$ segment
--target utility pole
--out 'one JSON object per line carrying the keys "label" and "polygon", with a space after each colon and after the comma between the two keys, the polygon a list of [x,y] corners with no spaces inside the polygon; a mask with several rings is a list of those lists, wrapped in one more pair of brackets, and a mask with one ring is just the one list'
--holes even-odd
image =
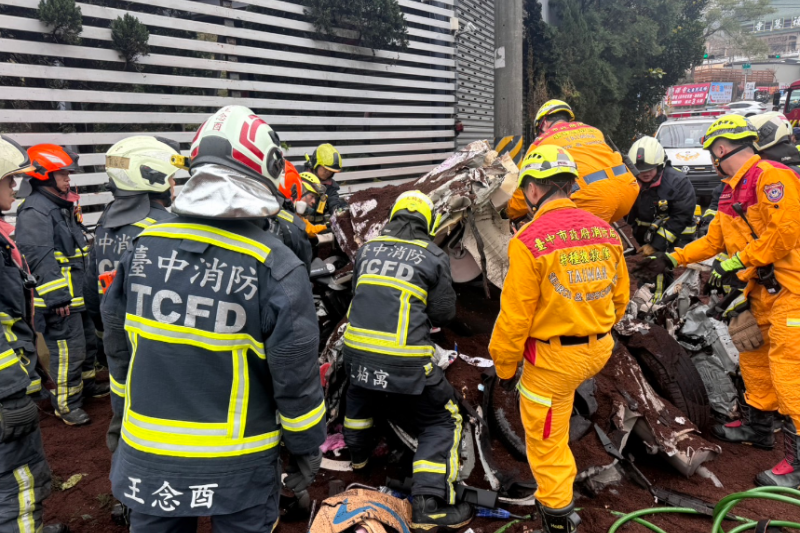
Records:
{"label": "utility pole", "polygon": [[523,135],[523,0],[495,0],[495,93],[494,98],[495,138]]}

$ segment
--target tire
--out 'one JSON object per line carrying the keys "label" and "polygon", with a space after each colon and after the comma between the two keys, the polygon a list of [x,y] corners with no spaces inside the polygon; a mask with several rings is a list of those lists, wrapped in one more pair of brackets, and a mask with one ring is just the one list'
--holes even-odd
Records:
{"label": "tire", "polygon": [[632,337],[628,344],[629,350],[640,364],[646,379],[658,394],[668,400],[694,423],[701,431],[705,431],[713,422],[710,405],[705,386],[697,370],[685,350],[662,328],[651,325],[650,334],[657,338],[657,345],[665,348],[662,353],[653,353],[649,348],[650,343],[644,344],[637,342],[639,335]]}

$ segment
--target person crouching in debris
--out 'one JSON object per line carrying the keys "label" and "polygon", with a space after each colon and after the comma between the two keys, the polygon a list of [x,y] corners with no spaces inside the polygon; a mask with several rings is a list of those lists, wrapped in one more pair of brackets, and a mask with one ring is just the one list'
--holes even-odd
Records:
{"label": "person crouching in debris", "polygon": [[798,383],[800,357],[797,347],[800,343],[800,185],[794,171],[779,163],[765,160],[756,154],[757,130],[750,120],[738,115],[724,115],[710,126],[703,140],[704,149],[710,150],[715,167],[726,176],[724,190],[720,198],[718,213],[711,223],[706,236],[670,254],[656,253],[636,268],[656,273],[680,265],[698,263],[726,251],[728,259],[715,263],[706,288],[720,290],[738,280],[748,282],[741,303],[749,303],[750,310],[740,306],[728,325],[732,339],[740,353],[740,367],[746,390],[745,399],[749,406],[747,419],[738,425],[715,426],[712,433],[720,439],[770,449],[774,446],[773,420],[776,409],[792,418],[784,423],[785,459],[773,468],[757,474],[756,483],[763,486],[797,487],[800,483],[800,440],[797,430],[800,425],[800,387]]}
{"label": "person crouching in debris", "polygon": [[[693,240],[697,227],[694,218],[696,202],[695,190],[687,176],[668,165],[665,150],[656,138],[647,136],[636,141],[629,150],[629,157],[634,163],[639,171],[637,178],[641,189],[627,220],[633,228],[634,236],[641,246],[640,255],[649,256],[659,251],[666,252]],[[660,274],[647,282],[655,282],[654,299],[658,300],[666,287],[672,282],[671,275],[665,279],[665,274]]]}
{"label": "person crouching in debris", "polygon": [[317,238],[322,234],[330,231],[330,223],[322,224],[314,224],[309,221],[310,217],[320,214],[318,209],[325,207],[320,204],[321,199],[326,193],[326,188],[315,175],[309,172],[304,172],[300,174],[303,184],[303,193],[300,202],[298,202],[298,213],[304,221],[307,235],[311,238]]}
{"label": "person crouching in debris", "polygon": [[455,501],[455,482],[459,469],[459,449],[462,421],[452,388],[440,369],[432,360],[434,345],[430,337],[431,322],[441,326],[456,317],[456,299],[447,255],[431,241],[431,234],[435,227],[433,205],[430,199],[418,190],[400,194],[393,207],[389,220],[381,235],[367,242],[357,253],[353,276],[354,296],[344,337],[344,359],[350,382],[346,399],[344,437],[351,454],[354,470],[365,469],[376,442],[373,418],[379,414],[388,418],[414,412],[419,444],[413,462],[413,507],[412,528],[426,530],[438,526],[456,528],[464,526],[472,519],[470,504]]}
{"label": "person crouching in debris", "polygon": [[244,106],[226,106],[203,123],[192,144],[191,177],[172,204],[177,218],[145,228],[119,262],[116,275],[101,304],[109,369],[125,396],[119,445],[112,458],[111,479],[113,495],[130,509],[131,531],[156,533],[196,531],[198,516],[210,516],[214,532],[270,533],[277,521],[281,479],[279,459],[282,442],[291,457],[284,484],[299,497],[312,484],[322,461],[320,446],[325,440],[325,408],[317,361],[318,325],[308,275],[301,261],[275,236],[261,229],[265,218],[279,212],[283,199],[278,190],[285,168],[278,135],[260,118]]}
{"label": "person crouching in debris", "polygon": [[320,145],[311,155],[306,155],[306,169],[317,177],[326,189],[323,201],[324,206],[321,213],[310,213],[310,221],[315,224],[325,223],[325,214],[329,217],[337,211],[348,207],[347,201],[340,196],[340,187],[334,177],[343,170],[343,158],[335,147],[328,143]]}
{"label": "person crouching in debris", "polygon": [[[523,162],[518,182],[534,220],[523,227],[509,243],[510,265],[501,296],[501,310],[494,328],[489,348],[502,387],[509,391],[516,385],[521,395],[520,405],[529,464],[539,487],[535,495],[546,533],[569,533],[577,530],[581,520],[574,510],[573,483],[578,470],[568,444],[570,419],[575,391],[581,383],[599,373],[610,357],[615,343],[609,331],[623,317],[629,298],[629,279],[620,238],[608,223],[586,211],[580,210],[569,198],[569,192],[578,175],[577,166],[567,150],[554,146],[539,146]],[[523,373],[518,385],[515,378],[518,365],[523,359]]]}
{"label": "person crouching in debris", "polygon": [[267,230],[279,237],[284,244],[305,264],[307,270],[310,271],[313,254],[311,244],[305,230],[305,222],[296,212],[296,204],[302,198],[303,184],[300,175],[292,163],[285,161],[284,179],[279,183],[279,191],[284,198],[283,208],[275,216],[268,219]]}

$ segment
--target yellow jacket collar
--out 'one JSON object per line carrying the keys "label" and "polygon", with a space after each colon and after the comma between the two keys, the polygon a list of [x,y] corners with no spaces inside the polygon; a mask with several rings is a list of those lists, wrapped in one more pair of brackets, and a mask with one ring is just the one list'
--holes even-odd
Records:
{"label": "yellow jacket collar", "polygon": [[543,206],[539,208],[535,214],[533,219],[534,221],[546,213],[559,209],[570,208],[577,208],[576,204],[568,198],[559,198],[548,202]]}
{"label": "yellow jacket collar", "polygon": [[740,180],[749,172],[751,168],[760,162],[761,158],[759,155],[753,155],[737,172],[734,176],[723,180],[722,181],[727,184],[733,189],[735,189]]}

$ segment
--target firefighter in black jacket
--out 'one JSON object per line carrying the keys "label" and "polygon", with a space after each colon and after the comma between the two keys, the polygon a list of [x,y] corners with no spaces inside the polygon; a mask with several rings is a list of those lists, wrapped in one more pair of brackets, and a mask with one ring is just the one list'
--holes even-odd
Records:
{"label": "firefighter in black jacket", "polygon": [[51,143],[31,147],[27,152],[35,169],[27,174],[33,191],[18,208],[16,234],[17,244],[37,281],[34,300],[36,329],[42,334],[50,354],[50,373],[56,384],[56,392],[53,401],[56,415],[68,425],[82,425],[91,421],[82,407],[82,398],[86,396],[100,397],[109,395],[108,382],[97,383],[95,379],[97,340],[94,326],[86,311],[83,292],[85,271],[88,261],[88,245],[81,226],[76,219],[75,206],[80,197],[70,189],[70,173],[78,171],[77,155]]}
{"label": "firefighter in black jacket", "polygon": [[146,227],[121,259],[115,278],[101,305],[110,372],[125,394],[120,441],[112,460],[111,480],[113,494],[130,509],[131,530],[152,533],[196,530],[198,516],[211,516],[213,530],[249,533],[270,533],[277,520],[281,480],[279,457],[282,441],[292,458],[284,484],[298,496],[310,486],[321,464],[320,446],[325,440],[325,409],[317,362],[318,326],[308,275],[301,261],[274,236],[262,229],[264,219],[279,212],[284,199],[277,191],[284,169],[279,137],[262,119],[243,106],[226,106],[202,124],[192,144],[191,177],[172,204],[176,219]]}
{"label": "firefighter in black jacket", "polygon": [[280,183],[279,192],[285,199],[283,208],[274,216],[267,220],[267,230],[280,238],[283,243],[305,264],[307,271],[310,271],[313,255],[312,246],[306,231],[306,226],[304,221],[295,211],[296,202],[302,197],[304,187],[299,173],[291,162],[286,161],[284,178]]}
{"label": "firefighter in black jacket", "polygon": [[639,174],[640,191],[634,206],[628,217],[629,223],[633,226],[635,238],[642,247],[642,255],[651,255],[659,251],[666,252],[693,240],[696,230],[694,216],[696,201],[695,191],[687,176],[666,164],[666,153],[656,138],[647,136],[640,139],[634,143],[629,152],[630,159],[636,164]]}
{"label": "firefighter in black jacket", "polygon": [[434,227],[432,201],[420,191],[408,191],[396,200],[389,221],[380,236],[368,241],[357,253],[353,276],[354,296],[344,337],[344,360],[350,381],[346,401],[344,435],[355,469],[365,468],[375,445],[374,416],[392,418],[411,413],[418,433],[418,445],[413,464],[413,528],[429,529],[436,526],[461,527],[472,518],[469,504],[455,502],[454,482],[459,470],[459,446],[462,421],[452,388],[437,365],[433,361],[434,345],[430,338],[431,324],[445,324],[455,317],[455,297],[447,255],[431,241],[431,232]]}
{"label": "firefighter in black jacket", "polygon": [[[35,283],[20,252],[11,237],[14,228],[0,218],[0,320],[3,328],[0,337],[0,532],[64,532],[66,528],[56,525],[42,529],[42,501],[51,494],[51,473],[44,454],[37,407],[33,400],[41,390],[41,379],[36,370],[35,334],[32,325],[32,291]],[[14,200],[14,177],[33,170],[27,153],[11,139],[0,136],[0,212],[9,211]]]}
{"label": "firefighter in black jacket", "polygon": [[[156,223],[175,218],[167,209],[172,203],[174,188],[174,175],[179,169],[170,162],[173,156],[180,156],[180,146],[171,140],[147,136],[135,136],[123,140],[112,146],[106,154],[106,171],[110,179],[106,188],[112,192],[114,199],[106,208],[98,222],[94,243],[90,250],[84,290],[87,311],[91,317],[98,332],[104,332],[100,311],[101,298],[114,278],[117,266],[124,252],[131,248],[134,240],[142,230]],[[124,400],[124,389],[110,375],[111,401],[114,413],[111,423],[109,449],[115,451]]]}
{"label": "firefighter in black jacket", "polygon": [[319,146],[310,156],[306,154],[306,161],[305,165],[308,171],[315,175],[326,188],[325,198],[321,199],[325,203],[323,213],[309,213],[310,221],[315,224],[325,224],[325,215],[330,216],[338,210],[347,208],[348,204],[340,195],[340,187],[334,177],[343,170],[343,158],[335,147],[327,143]]}

